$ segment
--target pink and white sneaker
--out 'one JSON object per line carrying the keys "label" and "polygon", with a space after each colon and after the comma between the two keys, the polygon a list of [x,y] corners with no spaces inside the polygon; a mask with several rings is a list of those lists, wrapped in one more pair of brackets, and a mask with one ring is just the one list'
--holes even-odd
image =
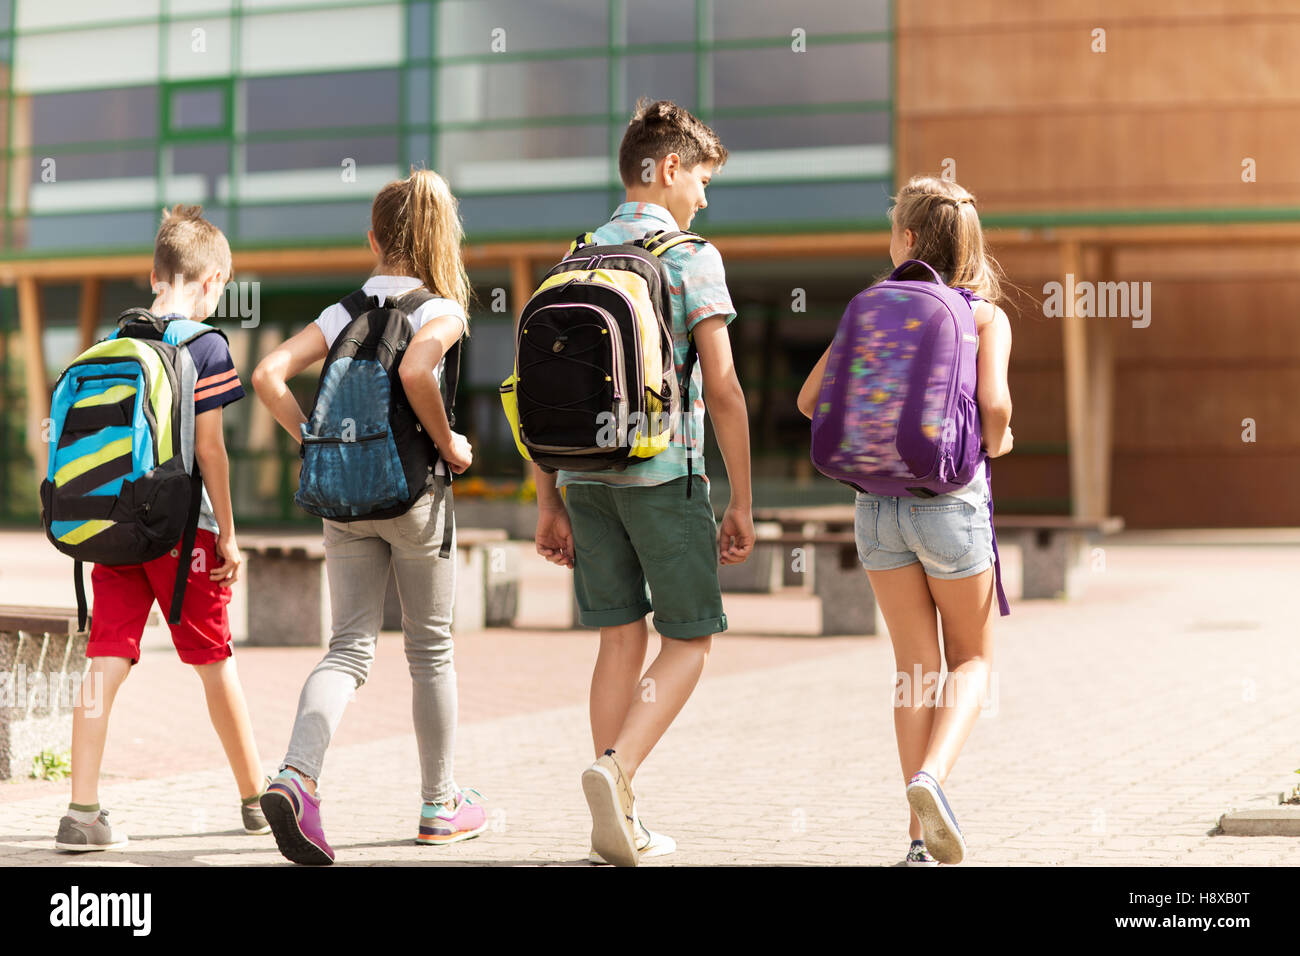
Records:
{"label": "pink and white sneaker", "polygon": [[482,801],[482,795],[476,790],[468,788],[457,792],[455,805],[452,810],[441,804],[423,804],[416,841],[419,845],[445,845],[476,837],[487,828],[486,811],[470,795]]}

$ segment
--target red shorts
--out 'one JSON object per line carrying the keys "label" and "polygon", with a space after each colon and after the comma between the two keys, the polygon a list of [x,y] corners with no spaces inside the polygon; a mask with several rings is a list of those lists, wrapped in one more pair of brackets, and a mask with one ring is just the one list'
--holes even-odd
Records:
{"label": "red shorts", "polygon": [[[87,657],[128,657],[133,664],[139,661],[141,636],[153,603],[157,601],[165,618],[170,614],[180,543],[175,550],[145,564],[115,566],[95,565],[92,571],[93,609]],[[231,589],[209,579],[209,571],[223,563],[215,551],[216,538],[212,532],[200,528],[197,532],[179,623],[169,627],[181,661],[193,665],[209,664],[232,656],[227,607],[231,599]]]}

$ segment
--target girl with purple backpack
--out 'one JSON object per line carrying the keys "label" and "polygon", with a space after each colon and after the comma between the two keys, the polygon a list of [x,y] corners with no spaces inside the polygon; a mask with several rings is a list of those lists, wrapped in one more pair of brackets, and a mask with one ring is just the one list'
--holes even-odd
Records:
{"label": "girl with purple backpack", "polygon": [[[1007,613],[993,531],[989,460],[1012,451],[1011,402],[1007,379],[1012,329],[998,305],[1001,269],[987,253],[973,195],[956,183],[928,176],[912,178],[894,199],[890,252],[896,271],[853,299],[833,342],[802,386],[797,407],[813,421],[813,460],[822,472],[856,487],[855,530],[858,551],[891,637],[896,661],[895,729],[909,806],[911,843],[904,865],[956,864],[966,854],[963,837],[941,788],[980,713],[990,682],[994,609]],[[942,620],[942,650],[935,611]]]}

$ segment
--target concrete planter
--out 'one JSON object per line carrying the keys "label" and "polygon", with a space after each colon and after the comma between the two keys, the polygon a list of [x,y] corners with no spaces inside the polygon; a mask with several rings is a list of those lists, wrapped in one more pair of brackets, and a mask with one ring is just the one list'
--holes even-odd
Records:
{"label": "concrete planter", "polygon": [[0,637],[0,781],[30,776],[34,759],[44,751],[58,752],[68,750],[71,743],[72,709],[87,667],[86,648],[88,633],[55,635],[21,632],[1,632]]}

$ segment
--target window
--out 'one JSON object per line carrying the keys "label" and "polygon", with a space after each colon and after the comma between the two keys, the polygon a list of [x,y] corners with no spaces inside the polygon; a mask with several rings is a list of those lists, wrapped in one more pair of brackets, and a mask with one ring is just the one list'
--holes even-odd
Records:
{"label": "window", "polygon": [[[159,29],[155,23],[136,26],[47,33],[18,37],[15,56],[13,86],[15,92],[38,92],[96,87],[116,87],[154,83],[158,77]],[[59,9],[59,4],[48,4],[50,10]]]}
{"label": "window", "polygon": [[[243,146],[244,165],[235,185],[238,201],[244,203],[280,202],[316,199],[337,201],[362,196],[372,197],[382,186],[398,176],[398,137],[393,134],[385,136],[257,141]],[[297,234],[310,235],[307,230]]]}
{"label": "window", "polygon": [[889,95],[889,45],[881,42],[866,44],[829,44],[809,47],[806,52],[795,52],[785,46],[745,50],[718,50],[712,54],[714,69],[714,104],[716,108],[791,105],[813,103],[885,100]]}
{"label": "window", "polygon": [[166,76],[170,79],[191,79],[228,76],[232,70],[232,27],[230,18],[208,18],[172,22],[167,28],[166,41]]}
{"label": "window", "polygon": [[117,22],[155,17],[159,14],[160,0],[114,0],[110,3],[98,0],[16,0],[16,28],[19,32],[33,30],[66,28],[106,22]]}
{"label": "window", "polygon": [[35,147],[67,143],[154,138],[158,132],[158,93],[156,87],[149,86],[34,95],[30,100],[30,140]]}
{"label": "window", "polygon": [[718,40],[769,37],[790,37],[795,28],[806,30],[810,41],[819,35],[885,31],[888,26],[888,0],[799,0],[793,4],[790,0],[713,0],[714,38]]}
{"label": "window", "polygon": [[555,59],[465,64],[442,68],[438,78],[439,119],[444,122],[543,117],[548,116],[605,114],[608,109],[608,59],[603,58]]}
{"label": "window", "polygon": [[697,89],[694,54],[684,53],[680,54],[651,54],[629,55],[624,58],[626,77],[623,109],[630,114],[638,98],[645,95],[654,100],[669,99],[689,107],[697,101]]}
{"label": "window", "polygon": [[605,186],[617,180],[614,159],[610,157],[607,126],[603,123],[586,126],[550,126],[444,133],[439,137],[438,165],[455,191],[508,192],[522,190]]}
{"label": "window", "polygon": [[[94,152],[54,152],[48,157],[29,157],[27,177],[29,185],[26,201],[31,213],[79,210],[128,208],[153,205],[156,195],[157,155],[153,149]],[[13,196],[14,205],[20,205],[23,197]]]}
{"label": "window", "polygon": [[245,14],[241,24],[241,67],[244,73],[266,75],[397,65],[403,59],[404,7],[397,4],[342,10],[315,10],[303,13]]}
{"label": "window", "polygon": [[694,41],[696,31],[695,0],[656,0],[652,3],[627,3],[626,10],[627,43],[632,44],[671,43],[690,43]]}
{"label": "window", "polygon": [[815,114],[801,113],[755,117],[727,117],[718,119],[711,124],[729,150],[735,152],[757,150],[844,146],[864,144],[887,144],[891,141],[890,114],[884,110],[875,112],[856,112]]}
{"label": "window", "polygon": [[170,137],[181,137],[198,134],[225,134],[228,129],[228,88],[221,86],[182,86],[169,88],[168,95],[167,130]]}
{"label": "window", "polygon": [[217,200],[220,186],[228,177],[230,165],[230,147],[224,143],[215,144],[174,146],[169,149],[167,162],[170,166],[170,173],[165,180],[165,203],[183,202],[209,204]]}
{"label": "window", "polygon": [[246,131],[250,133],[352,126],[390,125],[398,123],[399,71],[391,69],[375,71],[320,73],[296,76],[254,78],[244,81],[242,88]]}
{"label": "window", "polygon": [[608,43],[608,0],[528,0],[527,4],[514,0],[442,0],[438,6],[438,51],[440,56],[459,56],[494,53],[507,54],[539,50],[604,46]]}

